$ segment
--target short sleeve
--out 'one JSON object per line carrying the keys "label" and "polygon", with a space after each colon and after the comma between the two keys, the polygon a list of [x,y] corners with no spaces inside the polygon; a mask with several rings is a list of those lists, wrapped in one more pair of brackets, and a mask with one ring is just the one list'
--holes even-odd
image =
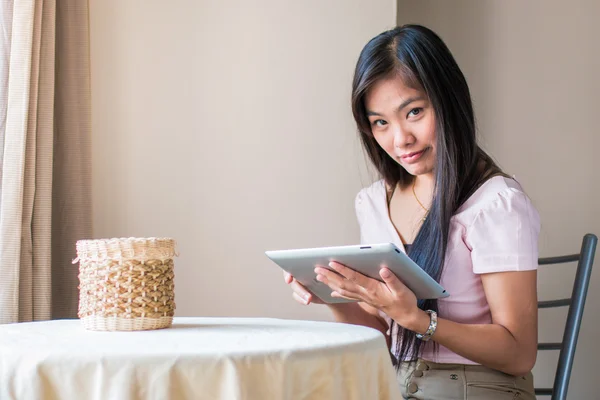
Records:
{"label": "short sleeve", "polygon": [[540,229],[540,219],[538,213],[525,193],[515,188],[509,188],[498,193],[496,197],[478,211],[472,224],[467,228],[465,240],[471,251],[471,256],[473,267],[473,272],[477,274],[508,271],[524,271],[537,269],[538,263],[538,241]]}

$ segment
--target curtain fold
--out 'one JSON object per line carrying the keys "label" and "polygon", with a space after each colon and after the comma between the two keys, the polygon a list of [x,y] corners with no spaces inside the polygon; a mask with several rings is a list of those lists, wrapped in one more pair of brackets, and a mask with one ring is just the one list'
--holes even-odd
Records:
{"label": "curtain fold", "polygon": [[89,4],[87,0],[59,0],[57,5],[56,50],[57,57],[56,64],[55,121],[52,213],[52,318],[73,318],[77,316],[78,296],[78,267],[71,262],[76,258],[75,242],[80,239],[92,238],[91,147],[91,93],[89,31]]}

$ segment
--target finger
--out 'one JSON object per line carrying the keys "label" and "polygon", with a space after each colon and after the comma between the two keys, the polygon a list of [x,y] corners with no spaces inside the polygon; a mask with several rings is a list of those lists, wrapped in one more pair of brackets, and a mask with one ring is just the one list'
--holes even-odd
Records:
{"label": "finger", "polygon": [[[328,279],[324,275],[318,274],[316,279],[321,282],[329,286],[333,290],[331,294],[333,298],[334,297],[340,297],[353,300],[365,301],[365,296],[368,297],[368,293],[366,293],[364,289],[358,286],[354,285],[351,286],[351,289],[346,289],[342,286],[338,286],[336,283],[328,281]],[[357,289],[359,291],[353,291]]]}
{"label": "finger", "polygon": [[321,266],[315,268],[314,272],[317,274],[317,280],[325,278],[321,281],[329,286],[333,285],[336,287],[341,287],[346,284],[353,284],[344,277],[335,271]]}
{"label": "finger", "polygon": [[338,297],[350,300],[365,301],[369,298],[369,294],[364,289],[359,286],[354,285],[354,287],[358,288],[358,292],[353,291],[345,289],[336,285],[332,283],[327,283],[327,279],[322,275],[317,275],[317,280],[326,284],[332,290],[331,295],[333,297]]}
{"label": "finger", "polygon": [[335,262],[330,262],[329,266],[342,276],[348,280],[360,286],[365,287],[369,286],[370,282],[372,279],[352,269],[347,267],[342,264]]}
{"label": "finger", "polygon": [[290,286],[291,286],[293,291],[300,297],[305,300],[307,304],[312,300],[312,296],[310,292],[301,284],[296,280],[295,279],[291,282]]}
{"label": "finger", "polygon": [[350,300],[361,301],[363,301],[364,300],[351,294],[345,293],[347,294],[341,294],[346,292],[342,291],[342,293],[341,293],[337,291],[333,291],[332,293],[331,291],[331,297],[338,298],[342,298]]}
{"label": "finger", "polygon": [[370,292],[364,288],[348,280],[335,272],[320,268],[319,271],[324,271],[324,273],[317,274],[317,280],[327,285],[331,289],[338,294],[341,294],[345,298],[356,300],[366,301],[366,299],[370,297]]}
{"label": "finger", "polygon": [[290,284],[293,280],[293,276],[289,273],[287,271],[283,271],[283,273],[284,279],[287,284]]}
{"label": "finger", "polygon": [[304,305],[308,305],[309,304],[307,300],[298,295],[296,292],[292,292],[292,297],[298,302]]}
{"label": "finger", "polygon": [[379,274],[391,292],[396,293],[400,293],[408,289],[400,280],[395,274],[390,271],[387,267],[380,268]]}
{"label": "finger", "polygon": [[[362,274],[347,267],[342,264],[335,262],[331,262],[330,265],[334,270],[330,276],[332,276],[337,286],[334,290],[338,287],[345,289],[351,290],[352,292],[364,294],[367,293],[372,293],[378,290],[382,284],[379,280],[373,279]],[[355,286],[354,289],[347,285],[348,282],[352,282]],[[337,276],[341,279],[336,280]],[[323,269],[321,270],[327,271],[327,269]]]}
{"label": "finger", "polygon": [[[349,290],[350,286],[352,283],[348,282],[345,278],[341,277],[336,274],[332,272],[326,272],[324,273],[318,273],[316,279],[320,282],[325,284],[331,289],[335,291],[340,291],[344,289]],[[345,284],[349,283],[350,285]]]}

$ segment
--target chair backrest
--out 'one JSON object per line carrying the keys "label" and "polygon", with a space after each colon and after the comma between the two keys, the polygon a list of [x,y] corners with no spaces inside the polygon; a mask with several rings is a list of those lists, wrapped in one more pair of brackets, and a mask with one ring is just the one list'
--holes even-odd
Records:
{"label": "chair backrest", "polygon": [[535,395],[550,395],[552,400],[566,400],[567,393],[579,332],[595,254],[598,238],[592,234],[585,234],[580,253],[571,255],[543,258],[539,259],[539,265],[558,264],[578,261],[578,263],[571,297],[566,299],[543,301],[538,302],[538,308],[549,308],[567,306],[569,307],[562,343],[542,343],[538,344],[538,350],[560,350],[559,357],[554,381],[553,388],[545,388],[535,389]]}

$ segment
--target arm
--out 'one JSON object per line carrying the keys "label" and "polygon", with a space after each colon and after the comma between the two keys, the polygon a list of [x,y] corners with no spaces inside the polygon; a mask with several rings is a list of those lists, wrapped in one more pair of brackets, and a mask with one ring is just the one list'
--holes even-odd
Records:
{"label": "arm", "polygon": [[[377,309],[363,303],[339,303],[335,304],[328,304],[329,309],[332,311],[334,317],[337,322],[367,326],[379,330],[385,337],[389,348],[390,344],[390,340],[387,334],[388,326],[386,321],[380,317]],[[315,296],[290,274],[284,271],[284,279],[287,284],[291,286],[293,298],[300,303],[306,305],[311,303],[320,304],[324,304],[321,300]]]}
{"label": "arm", "polygon": [[[484,289],[492,316],[492,323],[479,325],[458,323],[438,318],[438,325],[432,339],[460,355],[486,366],[513,375],[523,375],[529,372],[535,363],[537,352],[537,317],[536,270],[522,272],[501,272],[482,275]],[[383,311],[401,326],[419,333],[425,333],[430,323],[429,316],[417,307],[416,296],[389,269],[383,268],[380,273],[384,283],[369,278],[340,264],[331,263],[338,275],[323,268],[317,268],[317,279],[327,284],[334,290],[332,297],[342,297],[366,302],[375,308]]]}
{"label": "arm", "polygon": [[[492,316],[492,324],[472,325],[458,323],[439,318],[438,325],[432,339],[457,354],[481,364],[512,375],[524,375],[532,369],[535,363],[537,354],[537,302],[536,281],[537,271],[505,272],[482,274],[481,277]],[[423,333],[428,329],[430,318],[424,311],[420,310],[411,318],[398,316],[394,319],[401,325],[416,332]]]}
{"label": "arm", "polygon": [[336,304],[328,304],[329,309],[331,310],[337,322],[366,326],[379,330],[385,337],[389,349],[390,345],[389,337],[387,334],[388,326],[385,320],[378,315],[377,310],[363,303],[338,303]]}

